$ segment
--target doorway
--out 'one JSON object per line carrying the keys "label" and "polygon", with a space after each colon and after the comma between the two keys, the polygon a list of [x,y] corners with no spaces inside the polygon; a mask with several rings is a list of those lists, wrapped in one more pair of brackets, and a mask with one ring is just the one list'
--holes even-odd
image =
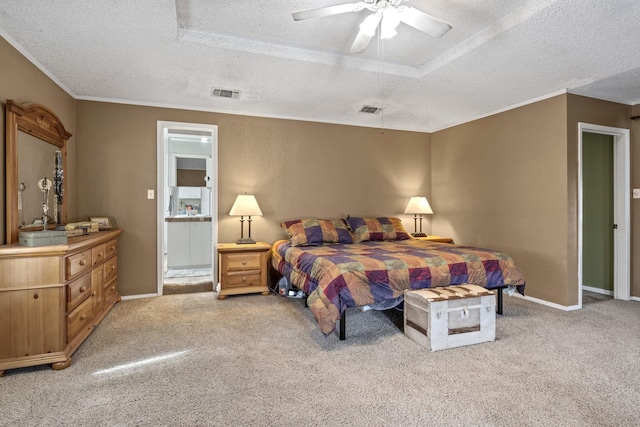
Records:
{"label": "doorway", "polygon": [[630,296],[630,240],[629,236],[630,224],[630,137],[629,130],[583,123],[579,123],[579,197],[578,264],[579,308],[583,306],[583,291],[605,295],[609,294],[618,299],[628,300]]}
{"label": "doorway", "polygon": [[[217,126],[204,124],[157,121],[157,294],[191,292],[201,291],[211,289],[217,274],[215,245],[217,241],[217,161],[218,152]],[[165,292],[168,288],[172,292]]]}

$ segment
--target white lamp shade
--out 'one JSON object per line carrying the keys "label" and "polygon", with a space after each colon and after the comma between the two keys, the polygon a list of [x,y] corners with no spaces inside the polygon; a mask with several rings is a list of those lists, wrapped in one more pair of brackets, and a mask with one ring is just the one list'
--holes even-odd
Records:
{"label": "white lamp shade", "polygon": [[432,208],[430,206],[426,198],[427,197],[423,197],[417,196],[411,198],[404,212],[408,214],[433,214]]}
{"label": "white lamp shade", "polygon": [[229,213],[230,216],[262,216],[262,213],[256,199],[254,195],[249,195],[245,194],[243,195],[238,195]]}

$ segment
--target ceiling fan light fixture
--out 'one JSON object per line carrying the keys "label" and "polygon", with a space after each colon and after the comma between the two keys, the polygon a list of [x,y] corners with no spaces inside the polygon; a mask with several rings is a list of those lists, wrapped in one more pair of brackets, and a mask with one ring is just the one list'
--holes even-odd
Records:
{"label": "ceiling fan light fixture", "polygon": [[396,29],[400,23],[397,10],[395,8],[389,7],[384,10],[381,26],[381,33],[380,37],[383,39],[389,39],[397,35]]}

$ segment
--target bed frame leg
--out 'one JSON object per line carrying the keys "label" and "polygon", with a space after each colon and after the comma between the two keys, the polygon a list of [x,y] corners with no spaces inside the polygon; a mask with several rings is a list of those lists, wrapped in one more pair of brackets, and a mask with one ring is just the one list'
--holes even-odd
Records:
{"label": "bed frame leg", "polygon": [[344,309],[341,315],[340,322],[340,326],[339,339],[341,340],[345,340],[346,338],[346,320],[345,322],[346,316],[346,312]]}
{"label": "bed frame leg", "polygon": [[497,303],[496,310],[497,314],[502,315],[503,315],[503,288],[498,288],[496,293]]}

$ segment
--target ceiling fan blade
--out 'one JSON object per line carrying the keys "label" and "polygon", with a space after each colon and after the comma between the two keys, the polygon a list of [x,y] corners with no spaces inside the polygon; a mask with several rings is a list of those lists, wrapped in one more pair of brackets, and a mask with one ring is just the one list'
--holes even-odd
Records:
{"label": "ceiling fan blade", "polygon": [[452,25],[438,18],[436,18],[410,6],[402,6],[397,7],[398,14],[397,14],[400,21],[421,31],[433,37],[440,37],[453,28]]}
{"label": "ceiling fan blade", "polygon": [[358,33],[350,49],[350,53],[359,53],[365,50],[368,45],[375,34],[379,23],[382,18],[382,14],[378,13],[370,14],[361,25]]}
{"label": "ceiling fan blade", "polygon": [[358,33],[350,49],[350,53],[360,53],[365,50],[371,40],[372,36],[365,34],[361,29]]}
{"label": "ceiling fan blade", "polygon": [[348,3],[325,7],[293,12],[292,15],[294,20],[297,21],[312,18],[321,17],[357,11],[364,9],[367,4],[363,1],[357,1]]}

